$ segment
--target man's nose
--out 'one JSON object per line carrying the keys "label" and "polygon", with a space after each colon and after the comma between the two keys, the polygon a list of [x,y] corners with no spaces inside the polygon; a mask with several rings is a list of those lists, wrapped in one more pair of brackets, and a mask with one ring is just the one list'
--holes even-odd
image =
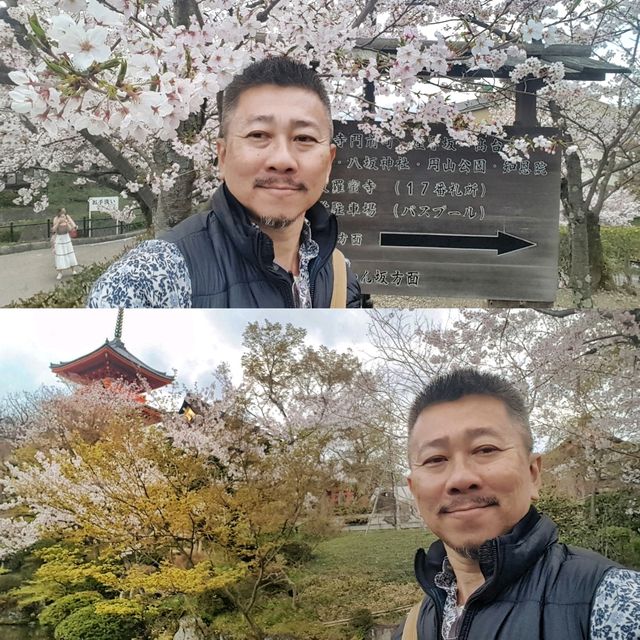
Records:
{"label": "man's nose", "polygon": [[454,495],[476,490],[482,486],[482,479],[476,467],[470,459],[464,457],[454,458],[449,460],[449,473],[446,483],[446,493]]}
{"label": "man's nose", "polygon": [[293,142],[284,137],[275,136],[272,141],[269,150],[269,156],[267,160],[269,170],[281,172],[293,172],[297,169],[298,165],[293,146]]}

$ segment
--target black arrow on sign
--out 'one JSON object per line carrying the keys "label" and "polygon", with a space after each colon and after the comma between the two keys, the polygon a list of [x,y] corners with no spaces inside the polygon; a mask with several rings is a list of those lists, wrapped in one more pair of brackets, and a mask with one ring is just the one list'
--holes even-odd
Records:
{"label": "black arrow on sign", "polygon": [[471,235],[451,234],[380,232],[380,246],[399,247],[409,247],[478,250],[494,250],[500,255],[528,248],[537,245],[535,243],[498,230],[496,235]]}

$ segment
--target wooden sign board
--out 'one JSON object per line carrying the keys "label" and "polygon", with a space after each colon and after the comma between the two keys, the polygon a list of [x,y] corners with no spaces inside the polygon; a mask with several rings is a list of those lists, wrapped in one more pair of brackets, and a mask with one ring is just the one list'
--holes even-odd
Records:
{"label": "wooden sign board", "polygon": [[[460,147],[446,132],[445,126],[433,125],[429,142],[422,148],[399,154],[394,151],[397,141],[382,144],[359,130],[356,123],[336,123],[334,141],[338,148],[330,181],[320,201],[338,218],[339,229],[338,246],[349,259],[365,293],[401,295],[480,298],[553,302],[557,291],[560,193],[560,153],[531,152],[530,159],[517,164],[504,162],[499,154],[503,143],[490,137],[482,138],[476,147]],[[511,128],[507,129],[510,136],[553,136],[558,131],[548,128]]]}

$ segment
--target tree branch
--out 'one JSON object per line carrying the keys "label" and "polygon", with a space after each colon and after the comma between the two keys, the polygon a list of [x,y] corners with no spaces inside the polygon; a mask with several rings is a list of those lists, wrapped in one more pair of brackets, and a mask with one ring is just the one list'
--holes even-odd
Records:
{"label": "tree branch", "polygon": [[360,14],[356,17],[351,26],[352,28],[356,28],[360,26],[369,16],[373,16],[377,4],[377,0],[368,0],[365,6],[362,10]]}
{"label": "tree branch", "polygon": [[[89,142],[109,160],[117,172],[124,177],[125,182],[137,182],[138,178],[137,171],[127,160],[120,151],[104,138],[90,134],[85,128],[79,134]],[[155,211],[157,201],[156,197],[148,186],[143,186],[135,195],[140,198],[139,203],[150,212]]]}
{"label": "tree branch", "polygon": [[271,12],[282,0],[272,0],[272,2],[263,10],[259,12],[256,16],[257,20],[261,22],[266,22]]}

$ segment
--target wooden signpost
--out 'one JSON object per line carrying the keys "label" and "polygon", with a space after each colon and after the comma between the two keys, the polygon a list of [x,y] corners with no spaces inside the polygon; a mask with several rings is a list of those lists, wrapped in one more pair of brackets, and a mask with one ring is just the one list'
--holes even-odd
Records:
{"label": "wooden signpost", "polygon": [[[517,164],[506,162],[499,155],[503,142],[484,136],[475,147],[460,147],[440,125],[434,125],[425,147],[402,154],[395,153],[396,140],[383,144],[359,130],[356,123],[335,123],[334,142],[338,148],[330,181],[321,200],[338,219],[339,229],[338,246],[350,260],[364,293],[424,296],[467,297],[550,303],[556,298],[557,281],[560,174],[560,153],[531,152],[529,159]],[[558,132],[548,128],[513,127],[508,130],[510,136],[552,136]]]}

